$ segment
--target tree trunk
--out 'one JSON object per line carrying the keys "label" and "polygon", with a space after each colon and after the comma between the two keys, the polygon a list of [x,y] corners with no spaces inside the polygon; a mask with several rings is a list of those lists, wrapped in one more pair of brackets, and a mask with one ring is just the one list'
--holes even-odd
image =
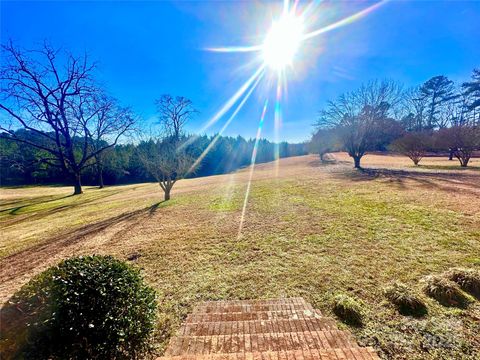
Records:
{"label": "tree trunk", "polygon": [[461,167],[467,167],[468,163],[470,159],[470,157],[468,156],[464,156],[459,158],[461,165]]}
{"label": "tree trunk", "polygon": [[98,175],[99,189],[103,189],[104,188],[103,171],[102,167],[99,167],[98,170]]}
{"label": "tree trunk", "polygon": [[471,158],[471,154],[466,153],[468,152],[458,151],[455,155],[459,161],[461,167],[467,167],[470,159]]}
{"label": "tree trunk", "polygon": [[454,149],[450,149],[449,156],[449,160],[452,161],[453,159],[454,154],[455,150]]}
{"label": "tree trunk", "polygon": [[167,187],[166,187],[164,191],[164,200],[166,201],[170,200],[170,191],[171,189]]}
{"label": "tree trunk", "polygon": [[95,157],[97,174],[99,189],[103,189],[104,188],[103,171],[103,163],[102,161],[101,154],[97,154]]}
{"label": "tree trunk", "polygon": [[357,156],[355,156],[353,157],[354,161],[354,167],[358,169],[360,169],[361,168],[360,163],[361,157]]}
{"label": "tree trunk", "polygon": [[72,195],[78,195],[83,193],[82,189],[81,180],[81,175],[79,174],[75,174],[74,183],[74,194]]}

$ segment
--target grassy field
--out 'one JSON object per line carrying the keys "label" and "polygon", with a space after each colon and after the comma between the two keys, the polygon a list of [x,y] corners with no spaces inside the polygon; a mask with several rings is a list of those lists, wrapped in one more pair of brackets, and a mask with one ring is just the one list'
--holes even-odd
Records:
{"label": "grassy field", "polygon": [[279,162],[256,166],[246,210],[242,222],[242,210],[249,177],[249,169],[226,175],[180,181],[174,189],[171,202],[163,202],[158,184],[146,184],[110,187],[102,190],[87,188],[82,196],[69,196],[73,189],[66,187],[38,187],[2,189],[0,207],[2,238],[0,249],[0,297],[5,301],[35,274],[65,257],[81,254],[112,254],[121,259],[130,259],[143,270],[146,280],[158,290],[160,309],[157,342],[159,354],[168,339],[197,301],[211,299],[238,299],[301,296],[330,316],[332,296],[338,292],[350,294],[362,300],[368,315],[364,328],[351,328],[361,343],[376,346],[386,358],[407,359],[473,359],[480,348],[480,305],[478,301],[464,309],[444,307],[425,297],[430,312],[423,319],[401,316],[384,298],[383,288],[394,280],[399,280],[420,291],[422,277],[457,267],[480,268],[480,159],[473,159],[470,169],[459,169],[458,163],[439,158],[423,159],[421,167],[415,168],[407,158],[392,156],[368,155],[363,159],[364,171],[355,170],[346,154],[335,154],[331,164],[322,164],[313,156],[283,159]]}

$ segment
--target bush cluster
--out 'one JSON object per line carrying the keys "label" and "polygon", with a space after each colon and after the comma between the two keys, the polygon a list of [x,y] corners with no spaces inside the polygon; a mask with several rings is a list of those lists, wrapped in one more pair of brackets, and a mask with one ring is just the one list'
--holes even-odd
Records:
{"label": "bush cluster", "polygon": [[154,290],[145,285],[139,271],[129,265],[110,256],[94,256],[71,258],[48,270],[35,278],[14,297],[13,301],[28,310],[30,319],[24,339],[25,345],[17,351],[21,358],[50,359],[135,359],[148,351],[156,317],[156,302]]}

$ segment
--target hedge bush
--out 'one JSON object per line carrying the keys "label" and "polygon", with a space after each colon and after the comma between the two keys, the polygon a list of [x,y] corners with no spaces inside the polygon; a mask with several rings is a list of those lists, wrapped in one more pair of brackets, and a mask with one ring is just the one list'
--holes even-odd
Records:
{"label": "hedge bush", "polygon": [[17,350],[23,358],[74,359],[136,359],[148,351],[156,317],[156,302],[154,290],[144,283],[139,271],[129,265],[110,256],[99,256],[95,255],[68,259],[33,279],[13,300],[29,312],[27,330],[23,337],[25,347]]}

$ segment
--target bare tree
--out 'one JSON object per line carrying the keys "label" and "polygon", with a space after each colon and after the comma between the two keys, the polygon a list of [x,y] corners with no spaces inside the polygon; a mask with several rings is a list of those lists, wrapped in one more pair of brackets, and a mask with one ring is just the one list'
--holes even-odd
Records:
{"label": "bare tree", "polygon": [[166,94],[156,100],[157,110],[160,117],[160,121],[168,135],[173,136],[177,141],[181,137],[185,125],[197,111],[193,106],[192,101],[182,96],[173,96]]}
{"label": "bare tree", "polygon": [[94,98],[92,102],[93,106],[99,110],[95,112],[95,119],[92,129],[88,128],[88,136],[90,139],[91,145],[95,153],[95,164],[99,184],[99,188],[104,188],[103,173],[103,168],[104,164],[103,160],[104,152],[98,150],[105,146],[122,131],[125,136],[132,131],[136,120],[130,109],[118,107],[116,100],[103,94]]}
{"label": "bare tree", "polygon": [[343,147],[354,160],[354,164],[355,168],[360,168],[360,160],[368,150],[370,150],[376,145],[383,135],[382,127],[389,118],[391,114],[395,108],[399,106],[402,96],[402,90],[400,86],[394,82],[385,80],[386,81],[373,81],[363,85],[357,90],[353,92],[343,94],[337,100],[329,102],[326,109],[321,112],[320,118],[317,124],[318,128],[334,128],[338,136]]}
{"label": "bare tree", "polygon": [[156,179],[164,193],[164,201],[170,200],[171,195],[171,191],[176,182],[187,175],[195,159],[187,153],[186,149],[179,146],[179,142],[171,136],[163,139],[150,140],[139,144],[138,149],[139,158],[142,162],[149,173]]}
{"label": "bare tree", "polygon": [[[112,133],[109,141],[96,148],[92,146],[90,134],[97,127],[98,115],[103,108],[93,101],[100,92],[92,78],[95,66],[89,62],[86,55],[77,57],[67,53],[58,51],[46,44],[38,50],[30,51],[22,51],[10,42],[2,47],[2,64],[0,72],[1,95],[0,102],[0,110],[5,114],[0,123],[0,130],[9,133],[12,140],[24,143],[41,150],[47,155],[41,160],[49,165],[59,167],[67,177],[73,178],[74,184],[74,194],[82,194],[81,177],[82,169],[92,164],[96,156],[105,150],[114,146],[122,135],[130,128],[132,122],[127,122]],[[27,138],[18,137],[14,130],[19,127],[34,133],[37,137]]]}
{"label": "bare tree", "polygon": [[431,138],[428,134],[420,132],[408,132],[402,137],[394,141],[390,146],[391,150],[398,152],[407,156],[413,161],[414,165],[418,165],[420,161],[425,155],[429,147],[431,147]]}
{"label": "bare tree", "polygon": [[405,91],[403,95],[403,100],[401,104],[401,107],[403,111],[402,121],[404,128],[408,131],[421,131],[427,128],[426,123],[428,100],[424,97],[423,97],[420,91],[420,88],[412,88]]}
{"label": "bare tree", "polygon": [[197,111],[189,99],[180,96],[174,97],[170,95],[164,95],[156,101],[160,117],[160,123],[163,128],[163,134],[147,141],[143,141],[138,147],[139,157],[147,170],[158,182],[164,193],[164,200],[166,201],[170,199],[171,190],[176,182],[185,177],[188,173],[193,171],[194,157],[189,154],[188,150],[188,146],[185,146],[186,139],[184,135],[184,126],[192,117]]}
{"label": "bare tree", "polygon": [[469,161],[474,151],[480,149],[480,128],[467,125],[469,126],[453,126],[449,128],[440,129],[435,136],[436,147],[441,150],[446,149],[453,151],[453,155],[459,160],[461,167],[467,167]]}

